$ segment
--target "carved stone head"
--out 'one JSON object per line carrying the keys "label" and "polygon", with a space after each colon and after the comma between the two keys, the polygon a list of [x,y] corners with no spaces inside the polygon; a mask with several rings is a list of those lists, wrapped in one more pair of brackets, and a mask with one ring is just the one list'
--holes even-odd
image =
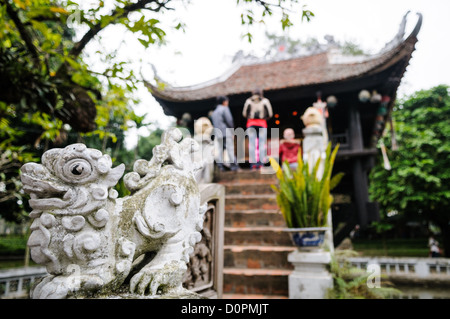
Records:
{"label": "carved stone head", "polygon": [[321,126],[323,121],[323,117],[319,110],[316,108],[312,107],[308,107],[305,112],[302,116],[301,118],[303,122],[306,127],[312,127],[316,126],[319,127]]}
{"label": "carved stone head", "polygon": [[103,253],[101,247],[105,248],[104,241],[106,240],[99,229],[105,227],[110,218],[109,213],[103,208],[108,198],[117,198],[117,192],[110,188],[118,182],[124,171],[124,164],[112,169],[111,158],[97,150],[88,148],[83,144],[74,144],[62,149],[53,149],[45,152],[42,158],[42,164],[34,163],[28,163],[21,167],[21,175],[24,191],[30,194],[29,204],[33,209],[29,216],[34,219],[31,228],[31,233],[28,242],[32,259],[37,263],[44,265],[51,274],[65,274],[67,266],[73,263],[83,264],[95,259]]}

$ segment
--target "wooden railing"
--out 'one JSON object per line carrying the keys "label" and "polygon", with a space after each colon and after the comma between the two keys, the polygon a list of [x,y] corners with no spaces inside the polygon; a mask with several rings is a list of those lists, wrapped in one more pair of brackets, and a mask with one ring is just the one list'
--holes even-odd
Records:
{"label": "wooden railing", "polygon": [[333,148],[335,145],[339,143],[340,145],[340,149],[350,149],[349,138],[348,132],[344,132],[346,133],[337,134],[333,134],[330,136],[330,140],[332,143]]}

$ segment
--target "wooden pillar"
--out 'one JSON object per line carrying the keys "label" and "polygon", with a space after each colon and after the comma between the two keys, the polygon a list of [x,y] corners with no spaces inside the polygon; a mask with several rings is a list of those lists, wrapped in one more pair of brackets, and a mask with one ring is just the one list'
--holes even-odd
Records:
{"label": "wooden pillar", "polygon": [[359,112],[356,103],[350,105],[349,112],[349,131],[350,145],[352,150],[363,150],[364,147],[363,142],[363,137]]}
{"label": "wooden pillar", "polygon": [[368,181],[366,172],[363,168],[362,161],[360,158],[355,158],[353,165],[353,181],[355,204],[357,211],[358,218],[360,227],[366,227],[368,223],[368,215],[367,206],[366,206],[369,201],[368,190]]}
{"label": "wooden pillar", "polygon": [[[368,223],[368,217],[367,204],[369,200],[368,191],[368,181],[366,172],[364,168],[362,157],[354,157],[352,168],[353,178],[353,185],[355,205],[356,207],[359,224],[363,229]],[[350,106],[349,117],[349,122],[350,144],[352,150],[363,150],[364,146],[359,112],[356,103]]]}

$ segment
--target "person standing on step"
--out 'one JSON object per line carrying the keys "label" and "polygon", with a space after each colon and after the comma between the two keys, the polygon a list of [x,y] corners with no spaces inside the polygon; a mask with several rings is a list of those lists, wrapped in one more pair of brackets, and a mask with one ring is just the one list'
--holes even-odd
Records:
{"label": "person standing on step", "polygon": [[224,158],[224,152],[226,149],[230,165],[230,169],[233,171],[237,171],[239,167],[236,161],[236,158],[234,154],[234,135],[233,131],[234,127],[234,122],[233,117],[229,108],[229,101],[228,97],[224,96],[220,96],[216,98],[217,102],[217,105],[211,116],[212,123],[216,131],[214,135],[216,141],[219,145],[219,150],[217,155],[216,160],[217,165],[221,171],[225,171]]}
{"label": "person standing on step", "polygon": [[280,144],[279,151],[280,164],[286,161],[288,162],[291,169],[296,169],[298,165],[298,156],[299,150],[301,153],[301,146],[299,141],[295,140],[295,131],[291,128],[286,128],[283,132],[283,139]]}
{"label": "person standing on step", "polygon": [[244,106],[242,115],[248,120],[246,126],[248,131],[249,141],[249,153],[251,168],[256,169],[260,168],[263,164],[267,162],[266,158],[267,156],[267,120],[271,118],[273,114],[272,107],[270,101],[263,96],[263,92],[260,88],[252,92],[252,96],[247,99]]}

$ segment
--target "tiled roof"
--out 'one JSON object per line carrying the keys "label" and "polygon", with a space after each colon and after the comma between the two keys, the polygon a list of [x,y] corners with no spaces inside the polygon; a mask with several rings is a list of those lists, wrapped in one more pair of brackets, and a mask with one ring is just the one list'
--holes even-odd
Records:
{"label": "tiled roof", "polygon": [[181,87],[175,88],[168,85],[162,90],[148,83],[147,86],[157,99],[175,102],[182,102],[206,100],[221,95],[232,95],[250,92],[257,88],[267,91],[329,83],[366,76],[384,69],[405,57],[409,58],[414,49],[414,45],[417,40],[416,36],[420,28],[421,15],[416,27],[409,37],[397,43],[394,47],[360,61],[346,62],[342,63],[336,62],[335,55],[330,51],[307,56],[299,57],[278,61],[261,62],[248,65],[242,65],[227,77],[211,81],[203,85],[198,85],[190,87]]}

